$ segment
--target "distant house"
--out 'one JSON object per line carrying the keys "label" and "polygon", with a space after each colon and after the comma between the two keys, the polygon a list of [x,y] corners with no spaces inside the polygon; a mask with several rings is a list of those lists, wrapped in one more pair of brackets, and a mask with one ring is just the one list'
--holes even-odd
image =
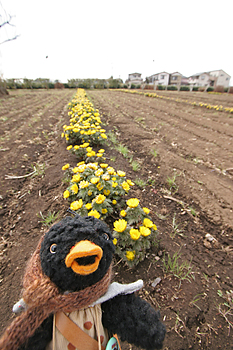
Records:
{"label": "distant house", "polygon": [[165,86],[169,84],[169,73],[165,72],[160,72],[162,73],[157,73],[152,75],[147,78],[149,82],[150,86],[151,84],[156,86],[159,85],[165,85]]}
{"label": "distant house", "polygon": [[137,85],[141,85],[143,83],[143,79],[141,77],[141,73],[132,73],[128,75],[128,79],[125,82],[130,88],[132,84]]}
{"label": "distant house", "polygon": [[206,87],[211,86],[215,87],[220,85],[226,88],[229,87],[229,84],[231,76],[222,70],[217,70],[213,71],[205,72],[195,74],[189,77],[189,84],[193,86],[195,86]]}
{"label": "distant house", "polygon": [[169,77],[169,85],[180,86],[181,84],[182,78],[182,74],[181,74],[178,72],[173,72],[175,73],[171,73]]}
{"label": "distant house", "polygon": [[215,84],[210,86],[224,86],[225,88],[229,87],[229,83],[231,78],[231,76],[224,71],[222,70],[217,70],[213,71],[209,71],[208,73],[211,77],[213,79],[212,82],[212,84]]}

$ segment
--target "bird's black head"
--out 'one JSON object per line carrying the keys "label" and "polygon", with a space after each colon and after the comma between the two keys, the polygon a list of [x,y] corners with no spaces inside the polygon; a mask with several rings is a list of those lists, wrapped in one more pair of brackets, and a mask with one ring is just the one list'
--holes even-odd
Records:
{"label": "bird's black head", "polygon": [[94,284],[101,280],[106,273],[111,263],[115,247],[113,243],[113,238],[106,224],[102,221],[91,216],[87,217],[76,217],[72,218],[68,216],[56,224],[46,233],[42,243],[40,252],[41,266],[43,271],[59,289],[61,292],[70,291],[78,291]]}

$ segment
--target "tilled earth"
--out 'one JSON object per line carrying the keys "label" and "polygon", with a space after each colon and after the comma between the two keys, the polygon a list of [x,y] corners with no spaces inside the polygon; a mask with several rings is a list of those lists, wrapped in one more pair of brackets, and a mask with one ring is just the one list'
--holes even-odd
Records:
{"label": "tilled earth", "polygon": [[[118,144],[129,149],[128,159],[110,141],[105,147],[108,163],[117,169],[125,171],[128,177],[137,183],[130,192],[130,197],[138,197],[142,205],[151,208],[152,217],[158,228],[160,244],[149,252],[146,260],[131,270],[116,259],[114,270],[116,280],[126,283],[142,278],[145,285],[140,294],[161,312],[161,317],[167,329],[164,349],[232,349],[233,306],[226,293],[233,289],[232,281],[233,277],[232,266],[233,242],[232,232],[233,222],[232,208],[233,118],[228,113],[192,106],[184,101],[187,100],[233,107],[233,96],[183,93],[158,92],[162,95],[182,98],[184,102],[171,101],[115,91],[88,91],[88,96],[101,113],[105,129],[117,136]],[[24,268],[42,233],[49,228],[43,226],[41,214],[46,217],[49,211],[58,213],[59,219],[67,215],[68,203],[61,197],[67,185],[62,181],[63,174],[61,167],[67,163],[75,165],[77,161],[66,149],[65,141],[60,137],[63,124],[68,123],[67,106],[75,91],[71,90],[17,91],[1,99],[0,112],[0,148],[1,196],[0,209],[1,225],[0,278],[0,327],[2,332],[12,318],[12,305],[19,299]],[[179,255],[178,266],[188,273],[176,278],[181,270],[167,269],[169,257],[173,263],[174,254]],[[128,344],[123,344],[123,349],[136,348]],[[161,280],[156,286],[154,282],[158,276]],[[136,162],[140,168],[132,169]]]}

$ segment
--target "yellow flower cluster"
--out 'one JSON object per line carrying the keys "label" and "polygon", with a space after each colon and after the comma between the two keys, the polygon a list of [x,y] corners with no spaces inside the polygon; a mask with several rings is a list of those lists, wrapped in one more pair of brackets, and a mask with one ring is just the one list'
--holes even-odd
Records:
{"label": "yellow flower cluster", "polygon": [[[65,199],[69,198],[72,202],[70,206],[71,210],[75,206],[72,204],[78,200],[82,199],[84,206],[78,208],[77,210],[82,209],[83,214],[89,215],[88,210],[95,210],[99,212],[101,218],[105,217],[113,212],[113,206],[119,210],[122,204],[123,198],[134,184],[130,179],[126,179],[125,172],[119,170],[117,171],[112,167],[105,163],[100,163],[96,162],[87,164],[81,161],[73,168],[68,168],[72,175],[68,188],[64,191],[63,196]],[[103,155],[104,150],[101,151]]]}
{"label": "yellow flower cluster", "polygon": [[75,96],[68,106],[70,110],[68,114],[70,117],[70,125],[63,125],[63,132],[61,136],[65,137],[66,141],[73,145],[81,143],[86,142],[93,144],[99,144],[103,143],[106,138],[107,140],[106,130],[102,128],[100,115],[98,109],[94,109],[93,105],[88,99],[84,90],[79,88]]}
{"label": "yellow flower cluster", "polygon": [[126,92],[130,93],[144,95],[144,96],[156,98],[168,100],[172,100],[178,102],[186,103],[196,106],[204,107],[208,109],[212,109],[223,112],[223,111],[231,113],[233,113],[233,108],[227,107],[224,108],[222,105],[213,105],[200,102],[194,102],[182,99],[169,97],[167,96],[159,95],[155,93],[145,93],[138,91],[127,90],[121,89],[116,90],[119,91]]}

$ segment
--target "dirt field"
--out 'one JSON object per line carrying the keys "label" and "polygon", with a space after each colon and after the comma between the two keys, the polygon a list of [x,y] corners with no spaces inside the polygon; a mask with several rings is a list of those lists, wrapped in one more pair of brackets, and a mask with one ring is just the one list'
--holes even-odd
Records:
{"label": "dirt field", "polygon": [[[136,197],[152,210],[152,217],[160,233],[160,246],[149,252],[147,260],[131,270],[118,262],[114,268],[115,279],[127,283],[142,277],[145,285],[140,294],[159,310],[167,328],[164,350],[193,349],[232,349],[233,317],[233,297],[228,296],[233,287],[232,257],[233,253],[233,136],[233,121],[232,114],[192,106],[185,102],[171,101],[116,91],[94,91],[87,91],[88,96],[101,113],[106,130],[117,136],[118,145],[123,144],[130,152],[128,159],[110,143],[105,148],[109,163],[117,169],[126,171],[127,176],[137,183],[130,192],[130,197]],[[1,234],[0,259],[0,331],[2,332],[13,316],[11,310],[13,304],[19,299],[22,277],[26,262],[33,251],[42,232],[47,229],[42,224],[40,211],[45,218],[49,211],[59,213],[59,218],[65,217],[68,204],[61,198],[66,186],[62,181],[62,167],[65,163],[76,164],[76,159],[67,152],[65,143],[60,136],[62,125],[69,122],[66,106],[76,91],[71,90],[23,91],[13,92],[0,100],[0,170],[1,174],[0,199]],[[161,91],[156,93],[167,96],[229,107],[233,107],[233,96],[200,93],[172,92]],[[175,263],[174,254],[180,255],[176,268],[168,268],[168,261]],[[162,279],[154,288],[153,281],[158,277]],[[187,274],[176,277],[181,271],[182,265]],[[123,344],[123,349],[136,349],[128,344]],[[11,179],[11,175],[23,178]],[[24,176],[34,171],[31,176]]]}

